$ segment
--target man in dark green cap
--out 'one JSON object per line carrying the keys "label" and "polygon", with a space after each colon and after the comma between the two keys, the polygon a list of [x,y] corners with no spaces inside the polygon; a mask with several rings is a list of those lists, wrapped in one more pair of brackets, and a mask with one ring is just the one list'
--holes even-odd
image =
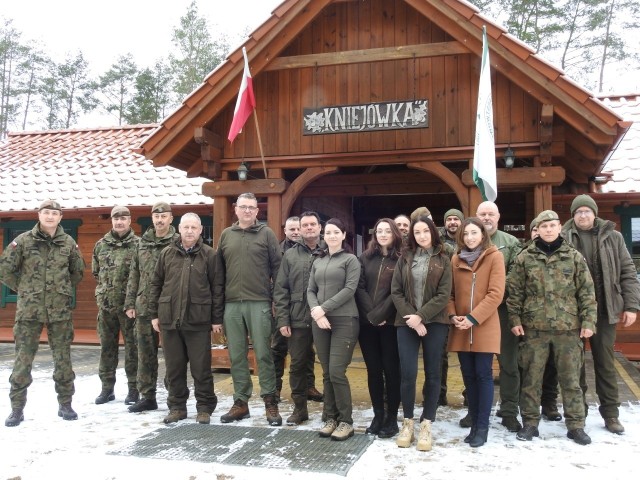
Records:
{"label": "man in dark green cap", "polygon": [[65,420],[76,420],[78,416],[71,406],[75,377],[71,361],[70,347],[74,334],[71,312],[74,288],[83,278],[85,263],[74,239],[66,233],[60,225],[62,218],[61,206],[56,200],[46,200],[40,206],[38,212],[38,222],[33,229],[18,236],[8,245],[0,258],[0,281],[19,294],[13,331],[15,345],[15,360],[13,370],[9,379],[11,386],[9,395],[12,411],[5,421],[6,427],[18,426],[24,419],[23,411],[27,400],[27,390],[32,382],[32,364],[39,345],[40,336],[45,324],[54,364],[53,377],[59,405],[58,415]]}
{"label": "man in dark green cap", "polygon": [[[592,352],[600,414],[603,418],[607,429],[612,433],[621,434],[625,431],[619,419],[619,401],[614,352],[614,344],[616,336],[616,326],[620,321],[626,328],[635,322],[637,312],[640,307],[640,288],[635,267],[620,232],[615,231],[615,223],[598,217],[598,207],[591,196],[584,194],[576,197],[571,204],[572,219],[567,222],[563,228],[562,234],[585,258],[594,281],[597,303],[597,333],[588,340]],[[580,383],[583,391],[586,395],[587,386],[583,365]]]}
{"label": "man in dark green cap", "polygon": [[444,213],[444,226],[439,228],[439,232],[441,237],[444,242],[456,248],[457,244],[457,240],[456,238],[458,230],[464,219],[464,214],[459,210],[453,208]]}
{"label": "man in dark green cap", "polygon": [[102,386],[101,391],[95,400],[95,404],[103,404],[115,399],[114,388],[119,357],[119,338],[121,333],[124,340],[125,354],[125,371],[128,383],[128,393],[124,402],[128,406],[137,402],[139,398],[136,382],[138,357],[134,325],[127,317],[124,306],[127,284],[132,258],[137,249],[139,240],[131,228],[131,215],[129,209],[123,206],[114,206],[111,213],[112,228],[94,246],[92,261],[92,272],[97,282],[95,293],[98,310],[98,332],[101,348],[99,364],[99,375]]}

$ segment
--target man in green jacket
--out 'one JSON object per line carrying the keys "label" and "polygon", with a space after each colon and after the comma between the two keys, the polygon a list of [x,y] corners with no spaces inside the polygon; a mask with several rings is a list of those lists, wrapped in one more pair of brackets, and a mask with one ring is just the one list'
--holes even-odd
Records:
{"label": "man in green jacket", "polygon": [[131,228],[131,215],[129,209],[123,206],[115,206],[111,212],[112,229],[99,240],[94,247],[92,259],[92,272],[97,282],[95,293],[98,310],[98,320],[97,325],[101,348],[99,363],[99,375],[102,385],[101,392],[95,400],[95,404],[103,404],[115,399],[114,391],[119,355],[119,337],[122,332],[125,350],[125,371],[128,383],[128,393],[124,402],[127,406],[137,402],[139,395],[136,385],[138,355],[135,334],[134,324],[128,320],[124,307],[127,283],[132,258],[137,248],[139,240]]}
{"label": "man in green jacket", "polygon": [[159,334],[152,328],[149,307],[150,285],[160,252],[179,237],[172,225],[173,218],[170,205],[162,200],[152,205],[151,214],[153,226],[149,227],[142,236],[132,259],[125,302],[125,313],[135,325],[138,354],[137,387],[141,397],[138,402],[128,408],[129,412],[136,413],[157,409],[156,395],[158,371],[158,358]]}
{"label": "man in green jacket", "polygon": [[74,239],[66,233],[60,225],[62,218],[61,206],[56,200],[46,200],[40,206],[38,212],[38,222],[31,230],[20,235],[8,245],[0,258],[0,281],[18,293],[18,299],[13,333],[15,345],[15,360],[13,370],[9,380],[11,385],[9,394],[12,411],[5,421],[6,427],[18,426],[24,419],[23,411],[27,400],[27,390],[32,382],[32,366],[39,344],[40,336],[45,325],[54,362],[53,377],[59,405],[58,415],[65,420],[76,420],[78,416],[71,406],[75,375],[72,368],[70,348],[74,334],[71,314],[74,288],[81,280],[84,273],[85,263]]}
{"label": "man in green jacket", "polygon": [[[614,350],[617,323],[621,322],[625,328],[635,323],[637,311],[640,307],[640,288],[635,267],[620,232],[616,232],[614,223],[598,217],[598,205],[589,195],[578,195],[571,204],[572,219],[565,224],[562,233],[569,243],[584,255],[594,282],[597,305],[597,333],[588,340],[592,351],[596,385],[596,390],[599,400],[599,410],[608,431],[621,435],[625,429],[619,420],[619,402]],[[587,386],[583,364],[580,384],[585,395]]]}
{"label": "man in green jacket", "polygon": [[217,398],[214,392],[211,368],[211,331],[213,319],[215,265],[215,251],[203,242],[201,219],[194,213],[186,213],[181,219],[179,226],[180,237],[161,252],[151,283],[149,310],[154,330],[161,334],[165,361],[168,393],[167,402],[169,413],[163,420],[167,425],[187,418],[187,402],[189,395],[186,373],[189,364],[194,386],[197,413],[196,423],[209,424],[211,415],[217,406]]}
{"label": "man in green jacket", "polygon": [[227,339],[234,387],[234,404],[227,414],[221,416],[222,424],[250,417],[248,402],[253,389],[248,362],[248,336],[250,337],[257,362],[260,387],[268,423],[273,426],[279,426],[283,422],[278,410],[275,369],[270,347],[275,325],[272,310],[272,286],[277,276],[282,256],[277,238],[271,228],[257,222],[258,208],[256,196],[251,193],[244,193],[238,196],[235,211],[239,221],[222,231],[217,252],[216,299],[224,299],[224,304],[216,301],[216,312],[213,329],[217,333],[225,333]]}
{"label": "man in green jacket", "polygon": [[520,406],[524,427],[515,435],[519,440],[530,441],[539,434],[540,411],[539,407],[544,371],[549,355],[553,354],[562,392],[567,437],[584,446],[592,441],[584,430],[585,422],[585,411],[579,381],[580,366],[584,363],[583,352],[579,339],[591,337],[595,331],[596,309],[594,287],[583,256],[565,242],[560,235],[561,225],[557,213],[547,209],[537,216],[538,237],[516,257],[507,279],[508,296],[507,302],[511,331],[520,340],[519,363],[522,370],[522,384],[520,398]]}
{"label": "man in green jacket", "polygon": [[276,314],[277,328],[282,337],[286,340],[291,358],[289,377],[293,401],[295,406],[292,415],[287,418],[287,425],[300,424],[308,419],[307,402],[311,389],[315,389],[308,371],[313,369],[315,354],[313,347],[312,321],[306,295],[311,267],[321,250],[320,237],[322,227],[319,215],[314,212],[304,212],[300,218],[302,240],[296,243],[285,252],[280,267],[274,289],[274,301]]}
{"label": "man in green jacket", "polygon": [[[518,364],[518,338],[510,333],[509,320],[506,304],[504,300],[498,308],[501,330],[501,338],[500,353],[498,357],[499,364],[500,416],[502,416],[502,424],[511,432],[516,432],[520,430],[521,426],[517,418],[520,392],[520,374]],[[507,274],[508,276],[513,261],[521,248],[521,244],[517,238],[505,232],[498,230],[500,215],[497,205],[493,202],[484,201],[477,208],[476,215],[482,222],[493,243],[503,255]]]}

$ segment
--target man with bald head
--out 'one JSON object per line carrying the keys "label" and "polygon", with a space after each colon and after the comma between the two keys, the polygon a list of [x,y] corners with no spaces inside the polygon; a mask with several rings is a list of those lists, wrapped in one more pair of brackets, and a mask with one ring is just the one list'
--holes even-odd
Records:
{"label": "man with bald head", "polygon": [[[498,309],[502,333],[500,351],[498,358],[499,362],[500,408],[502,423],[509,431],[516,432],[520,430],[521,426],[517,418],[520,392],[520,374],[518,366],[518,338],[510,332],[505,298]],[[504,259],[507,275],[516,256],[521,251],[521,245],[517,238],[505,232],[498,230],[500,215],[497,205],[493,202],[486,201],[477,206],[476,215],[483,224],[486,232],[490,235],[492,243],[502,252]]]}

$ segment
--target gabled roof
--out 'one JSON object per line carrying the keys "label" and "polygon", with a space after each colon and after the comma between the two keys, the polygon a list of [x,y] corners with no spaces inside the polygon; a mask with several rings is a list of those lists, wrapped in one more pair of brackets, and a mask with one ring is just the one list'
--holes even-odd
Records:
{"label": "gabled roof", "polygon": [[49,198],[58,200],[65,209],[108,207],[118,204],[133,206],[151,205],[160,199],[179,205],[190,204],[212,204],[212,199],[201,194],[201,186],[205,179],[187,179],[182,171],[170,167],[154,169],[152,162],[132,150],[158,125],[138,125],[125,127],[9,133],[5,141],[0,143],[0,212],[13,211],[35,210],[42,201]]}
{"label": "gabled roof", "polygon": [[633,123],[614,152],[605,166],[604,170],[613,174],[612,179],[602,186],[602,191],[619,193],[640,192],[640,94],[630,94],[618,96],[610,96],[603,98],[603,103],[613,110],[625,120]]}
{"label": "gabled roof", "polygon": [[[547,62],[529,47],[511,35],[503,28],[481,14],[477,8],[464,0],[405,0],[408,5],[432,20],[450,35],[476,55],[480,56],[482,45],[482,26],[486,25],[489,38],[492,66],[543,104],[553,105],[554,112],[578,132],[577,138],[567,139],[579,151],[586,138],[603,159],[628,127],[618,115],[604,105],[590,92],[575,83],[558,68]],[[141,144],[141,152],[157,166],[170,165],[187,171],[197,159],[199,150],[194,141],[193,129],[211,123],[236,97],[243,67],[242,49],[238,48],[215,70],[205,79],[203,84],[184,100],[181,106],[161,123],[158,129]],[[268,19],[250,35],[245,43],[254,80],[301,31],[330,3],[346,0],[285,0],[276,8]]]}

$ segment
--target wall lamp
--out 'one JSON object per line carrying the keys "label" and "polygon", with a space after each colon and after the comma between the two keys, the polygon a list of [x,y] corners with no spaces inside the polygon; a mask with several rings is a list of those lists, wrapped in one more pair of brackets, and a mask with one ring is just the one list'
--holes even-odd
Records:
{"label": "wall lamp", "polygon": [[237,170],[238,178],[239,181],[246,181],[248,175],[249,167],[245,161],[243,161],[240,165]]}
{"label": "wall lamp", "polygon": [[514,165],[515,161],[515,155],[513,151],[509,146],[505,152],[503,157],[506,169],[512,169]]}

